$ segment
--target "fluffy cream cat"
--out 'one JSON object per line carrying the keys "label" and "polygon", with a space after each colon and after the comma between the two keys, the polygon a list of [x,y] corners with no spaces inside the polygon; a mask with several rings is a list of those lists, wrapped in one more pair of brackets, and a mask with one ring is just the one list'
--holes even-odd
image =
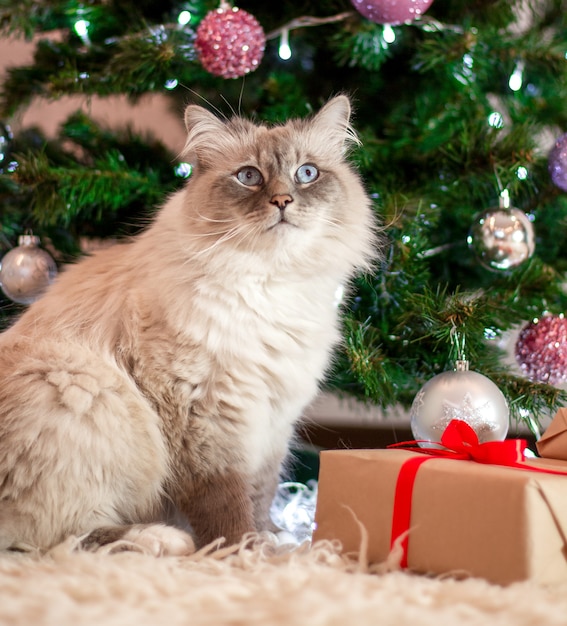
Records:
{"label": "fluffy cream cat", "polygon": [[358,271],[367,269],[376,253],[376,234],[370,202],[358,177],[344,159],[347,146],[356,139],[349,122],[350,104],[346,96],[337,96],[311,118],[268,128],[237,117],[224,122],[201,107],[190,105],[186,111],[187,142],[184,156],[195,168],[184,189],[170,198],[147,231],[132,240],[91,256],[64,270],[55,285],[0,337],[0,549],[49,548],[71,535],[81,536],[83,545],[90,548],[122,538],[148,546],[157,553],[181,553],[192,550],[191,536],[172,526],[158,525],[169,505],[187,519],[197,547],[222,536],[234,543],[246,532],[268,528],[268,512],[297,419],[316,393],[340,336],[336,291]]}

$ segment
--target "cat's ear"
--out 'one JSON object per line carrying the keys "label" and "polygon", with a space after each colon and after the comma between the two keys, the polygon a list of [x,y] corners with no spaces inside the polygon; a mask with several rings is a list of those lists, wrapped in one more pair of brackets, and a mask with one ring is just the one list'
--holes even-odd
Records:
{"label": "cat's ear", "polygon": [[190,105],[186,108],[184,117],[185,125],[188,134],[193,133],[197,128],[199,132],[213,132],[217,131],[224,126],[224,122],[203,107],[196,105]]}
{"label": "cat's ear", "polygon": [[184,119],[187,132],[187,138],[183,152],[183,156],[194,166],[200,159],[204,151],[214,143],[214,139],[219,137],[219,133],[222,133],[226,128],[225,123],[209,111],[198,105],[190,105],[186,108]]}
{"label": "cat's ear", "polygon": [[330,145],[344,151],[352,144],[359,144],[360,142],[350,123],[351,111],[351,104],[349,98],[344,95],[339,95],[330,100],[315,116],[312,121],[315,132],[325,140]]}

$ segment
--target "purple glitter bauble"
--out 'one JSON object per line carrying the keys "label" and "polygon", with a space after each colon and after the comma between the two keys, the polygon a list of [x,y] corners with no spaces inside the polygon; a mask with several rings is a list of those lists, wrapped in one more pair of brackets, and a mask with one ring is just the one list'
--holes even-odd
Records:
{"label": "purple glitter bauble", "polygon": [[377,23],[384,24],[395,25],[414,20],[426,12],[434,0],[351,0],[354,7],[366,18]]}
{"label": "purple glitter bauble", "polygon": [[266,42],[265,34],[261,26],[253,16],[245,11],[235,7],[223,6],[219,9],[209,12],[201,22],[196,33],[195,46],[200,62],[207,71],[214,75],[226,78],[238,78],[258,68],[263,56]]}
{"label": "purple glitter bauble", "polygon": [[548,167],[551,178],[554,184],[562,190],[567,191],[567,133],[559,137],[550,153],[549,158]]}
{"label": "purple glitter bauble", "polygon": [[515,348],[515,356],[523,372],[529,379],[550,384],[557,384],[567,380],[567,319],[562,315],[546,315],[537,320],[532,321],[521,330]]}

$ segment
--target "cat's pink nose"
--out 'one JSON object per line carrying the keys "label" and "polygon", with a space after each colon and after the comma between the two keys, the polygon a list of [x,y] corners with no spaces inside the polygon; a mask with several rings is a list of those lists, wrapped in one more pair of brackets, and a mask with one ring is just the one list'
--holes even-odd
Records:
{"label": "cat's pink nose", "polygon": [[293,202],[293,197],[288,194],[276,194],[270,199],[270,203],[276,205],[280,210],[285,208],[289,203]]}

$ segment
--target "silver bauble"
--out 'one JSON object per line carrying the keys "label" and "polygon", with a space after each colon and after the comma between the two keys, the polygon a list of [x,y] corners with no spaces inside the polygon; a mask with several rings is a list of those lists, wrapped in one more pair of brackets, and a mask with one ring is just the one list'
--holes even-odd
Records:
{"label": "silver bauble", "polygon": [[492,381],[482,374],[469,370],[467,361],[458,361],[456,370],[441,373],[430,380],[420,389],[413,402],[410,415],[412,434],[422,447],[436,447],[435,443],[439,442],[443,433],[451,420],[456,419],[464,421],[475,431],[480,443],[505,440],[509,425],[509,408],[503,393]]}
{"label": "silver bauble", "polygon": [[535,235],[533,226],[526,214],[520,210],[513,207],[509,208],[493,208],[477,216],[468,236],[469,246],[473,249],[482,265],[491,270],[508,270],[516,268],[533,255],[535,248]]}
{"label": "silver bauble", "polygon": [[30,304],[39,298],[47,287],[54,281],[57,274],[57,265],[49,253],[39,247],[39,238],[32,235],[24,235],[19,238],[19,245],[5,254],[0,263],[0,286],[5,295],[15,302],[22,304]]}

